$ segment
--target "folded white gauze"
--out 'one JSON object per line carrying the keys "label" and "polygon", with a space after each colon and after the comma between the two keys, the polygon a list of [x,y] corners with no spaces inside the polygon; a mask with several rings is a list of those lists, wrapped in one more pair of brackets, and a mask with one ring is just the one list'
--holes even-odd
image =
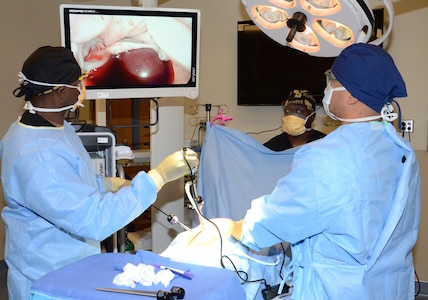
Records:
{"label": "folded white gauze", "polygon": [[173,272],[167,269],[165,270],[161,270],[155,274],[155,278],[153,282],[155,284],[161,283],[162,284],[166,287],[168,286],[170,282],[174,277],[175,276]]}
{"label": "folded white gauze", "polygon": [[140,263],[137,266],[130,263],[127,263],[123,268],[123,272],[115,276],[113,280],[113,284],[121,286],[125,286],[135,288],[137,283],[138,283],[144,286],[150,286],[154,284],[162,283],[166,287],[169,285],[170,281],[174,278],[174,274],[169,270],[162,270],[156,273],[155,274],[155,269],[153,266]]}

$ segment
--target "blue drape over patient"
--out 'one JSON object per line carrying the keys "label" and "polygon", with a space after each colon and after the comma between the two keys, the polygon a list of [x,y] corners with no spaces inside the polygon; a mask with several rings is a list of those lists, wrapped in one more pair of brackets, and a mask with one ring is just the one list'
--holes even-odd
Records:
{"label": "blue drape over patient", "polygon": [[278,152],[273,151],[267,148],[250,136],[238,130],[222,126],[213,126],[208,128],[200,160],[198,183],[198,191],[204,201],[203,213],[207,218],[230,218],[236,220],[242,219],[249,208],[253,199],[271,192],[275,186],[277,181],[289,172],[296,148]]}

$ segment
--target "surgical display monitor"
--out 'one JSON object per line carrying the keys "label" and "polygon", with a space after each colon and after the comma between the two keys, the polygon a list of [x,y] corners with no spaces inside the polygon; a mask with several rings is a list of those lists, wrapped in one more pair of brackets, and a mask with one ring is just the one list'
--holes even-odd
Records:
{"label": "surgical display monitor", "polygon": [[193,99],[198,98],[199,88],[200,11],[195,9],[173,9],[167,8],[84,5],[74,5],[62,4],[60,9],[62,45],[72,50],[80,66],[88,75],[85,81],[86,92],[85,99],[112,99],[182,97]]}

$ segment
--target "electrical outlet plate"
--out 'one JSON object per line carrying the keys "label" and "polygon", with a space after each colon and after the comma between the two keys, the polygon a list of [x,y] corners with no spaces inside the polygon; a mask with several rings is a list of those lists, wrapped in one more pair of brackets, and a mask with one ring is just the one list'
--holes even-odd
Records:
{"label": "electrical outlet plate", "polygon": [[413,120],[402,120],[401,132],[406,133],[413,133],[414,129],[414,127]]}

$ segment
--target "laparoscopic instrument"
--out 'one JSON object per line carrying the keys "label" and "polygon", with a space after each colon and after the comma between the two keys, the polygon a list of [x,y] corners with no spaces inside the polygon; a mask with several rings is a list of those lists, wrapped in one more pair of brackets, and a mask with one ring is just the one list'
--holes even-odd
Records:
{"label": "laparoscopic instrument", "polygon": [[162,290],[157,291],[143,290],[130,290],[126,289],[106,288],[96,288],[96,290],[108,292],[122,293],[136,295],[154,297],[158,300],[174,300],[183,299],[185,295],[185,292],[183,288],[174,286],[172,288],[170,292]]}
{"label": "laparoscopic instrument", "polygon": [[203,218],[201,211],[203,203],[203,198],[198,195],[196,187],[197,186],[196,181],[196,174],[198,170],[198,166],[194,166],[192,167],[186,158],[186,154],[187,148],[182,148],[181,150],[183,157],[184,161],[187,163],[189,170],[190,181],[186,182],[185,187],[186,194],[194,209],[195,209],[199,219],[200,224],[202,224]]}
{"label": "laparoscopic instrument", "polygon": [[[193,186],[193,193],[196,194],[196,174],[198,170],[198,165],[191,165],[187,159],[186,152],[189,148],[181,148],[181,152],[184,160],[188,167],[191,180],[185,185],[186,192],[192,205],[195,209],[200,217],[200,222],[202,216],[199,210],[197,209],[195,201],[193,196],[189,196],[191,195],[190,186]],[[168,214],[159,208],[152,204],[152,207],[158,210],[167,216],[167,221],[172,225],[178,224],[182,228],[187,231],[192,231],[192,229],[187,226],[180,221],[177,216],[172,213]],[[199,197],[198,203],[202,203],[202,198]]]}

